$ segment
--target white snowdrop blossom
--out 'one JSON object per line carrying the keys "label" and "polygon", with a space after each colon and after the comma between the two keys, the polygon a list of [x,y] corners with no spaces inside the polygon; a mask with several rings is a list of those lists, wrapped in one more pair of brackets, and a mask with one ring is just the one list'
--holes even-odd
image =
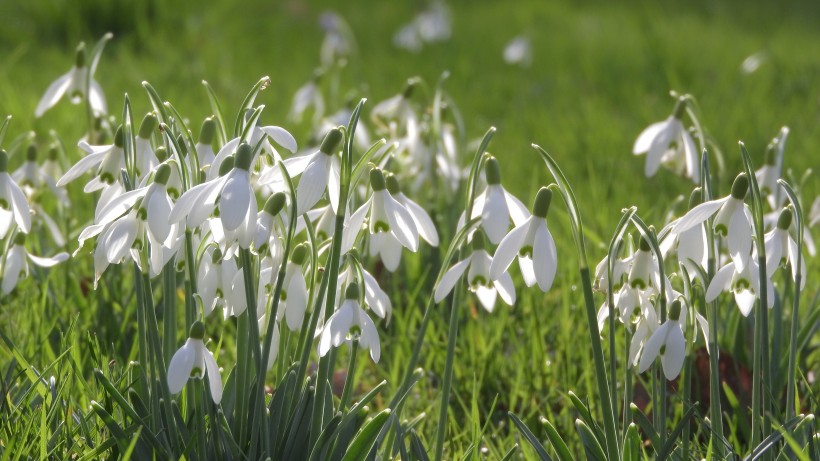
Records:
{"label": "white snowdrop blossom", "polygon": [[278,257],[279,249],[281,246],[280,236],[284,234],[284,229],[286,226],[287,214],[283,213],[287,200],[286,195],[282,192],[276,192],[268,198],[258,215],[257,219],[256,234],[253,240],[253,246],[256,253],[261,255],[267,253]]}
{"label": "white snowdrop blossom", "polygon": [[522,67],[529,67],[532,62],[532,48],[531,41],[524,35],[513,38],[505,47],[503,53],[503,58],[506,63],[512,65],[518,65]]}
{"label": "white snowdrop blossom", "polygon": [[[718,270],[708,286],[705,296],[707,302],[714,301],[723,291],[732,291],[735,301],[743,316],[747,316],[751,313],[755,300],[759,298],[760,288],[758,265],[754,259],[750,259],[742,269],[738,268],[735,262],[730,262]],[[774,303],[774,287],[769,274],[767,280],[767,302],[770,309]]]}
{"label": "white snowdrop blossom", "polygon": [[233,232],[242,248],[248,248],[255,237],[256,231],[258,207],[255,193],[251,184],[249,170],[251,166],[252,154],[250,145],[242,143],[237,150],[235,162],[223,162],[220,168],[224,172],[229,166],[233,166],[227,174],[193,187],[184,193],[175,204],[168,218],[172,224],[187,219],[188,228],[196,228],[219,207],[219,220],[226,233]]}
{"label": "white snowdrop blossom", "polygon": [[277,313],[277,320],[280,321],[284,317],[288,327],[292,331],[298,331],[301,329],[305,313],[307,309],[308,295],[307,284],[304,275],[304,266],[306,262],[308,254],[308,247],[304,244],[300,244],[295,247],[291,255],[291,260],[287,263],[282,288],[280,295],[280,302]]}
{"label": "white snowdrop blossom", "polygon": [[[231,306],[233,299],[229,295],[234,288],[234,282],[241,273],[235,259],[223,257],[222,251],[217,248],[210,247],[203,253],[197,274],[197,284],[198,290],[196,294],[202,303],[203,315],[207,316],[218,307],[224,308],[225,319],[233,313],[240,314],[244,309],[244,300],[241,306]],[[241,298],[245,297],[243,290]]]}
{"label": "white snowdrop blossom", "polygon": [[320,51],[321,62],[324,67],[328,68],[336,64],[343,59],[350,55],[354,47],[353,35],[348,25],[341,16],[331,11],[327,11],[322,13],[319,19],[320,25],[325,32],[325,36],[322,43]]}
{"label": "white snowdrop blossom", "polygon": [[[675,251],[679,263],[685,267],[692,281],[699,273],[696,266],[701,268],[705,268],[707,264],[708,254],[708,242],[706,233],[703,226],[694,226],[680,233],[668,232],[660,243],[660,249],[665,258],[672,252]],[[696,188],[693,192],[690,198],[690,209],[694,208],[701,201],[701,188]],[[668,223],[667,228],[671,230],[677,225],[678,220]]]}
{"label": "white snowdrop blossom", "polygon": [[698,151],[691,136],[682,123],[681,119],[685,111],[686,100],[683,96],[677,102],[672,114],[666,120],[654,123],[642,131],[633,146],[633,155],[647,154],[645,173],[647,177],[654,176],[662,163],[692,179],[695,184],[699,183],[700,168]]}
{"label": "white snowdrop blossom", "polygon": [[[101,86],[94,80],[93,75],[97,67],[98,56],[93,57],[90,68],[86,62],[86,52],[84,42],[77,47],[75,65],[70,71],[56,79],[48,88],[40,100],[35,110],[35,117],[39,118],[49,109],[55,105],[67,94],[73,104],[78,104],[87,96],[94,115],[101,115],[107,112],[105,98]],[[102,40],[106,40],[111,37],[107,35]]]}
{"label": "white snowdrop blossom", "polygon": [[428,9],[421,12],[410,22],[402,26],[393,37],[393,42],[395,46],[414,52],[417,52],[421,50],[423,43],[431,43],[444,41],[450,38],[452,32],[451,19],[449,10],[443,1],[438,1],[430,5]]}
{"label": "white snowdrop blossom", "polygon": [[121,176],[121,171],[125,166],[125,154],[123,148],[124,142],[122,126],[117,129],[114,138],[114,143],[110,145],[93,146],[88,144],[84,139],[77,145],[88,154],[71,167],[56,183],[57,187],[62,187],[78,178],[87,171],[98,166],[97,175],[86,184],[84,192],[89,193],[103,189],[107,186],[120,182]]}
{"label": "white snowdrop blossom", "polygon": [[[500,168],[498,162],[495,158],[489,158],[485,164],[485,174],[487,182],[487,188],[474,198],[470,219],[480,217],[482,226],[492,244],[498,244],[507,233],[511,218],[515,226],[523,224],[529,216],[527,209],[521,201],[505,190],[501,184]],[[459,220],[459,229],[463,226],[465,222],[463,216]]]}
{"label": "white snowdrop blossom", "polygon": [[644,290],[652,288],[656,292],[660,292],[660,272],[657,258],[652,254],[651,247],[646,238],[641,238],[638,249],[633,255],[630,260],[631,264],[627,280],[629,285],[633,288]]}
{"label": "white snowdrop blossom", "polygon": [[465,259],[456,263],[443,275],[434,292],[434,302],[439,303],[451,292],[462,275],[467,271],[467,282],[471,291],[476,294],[482,306],[490,313],[494,310],[496,299],[499,294],[504,302],[509,305],[514,305],[516,298],[515,289],[511,277],[508,272],[504,272],[494,281],[490,275],[490,267],[492,259],[485,249],[486,243],[484,234],[479,230],[473,235],[472,246],[472,253]]}
{"label": "white snowdrop blossom", "polygon": [[388,174],[385,178],[387,190],[396,201],[405,208],[411,217],[413,222],[416,226],[419,236],[429,243],[432,247],[437,247],[439,243],[439,237],[433,221],[427,212],[418,204],[410,199],[402,192],[396,176],[392,174]]}
{"label": "white snowdrop blossom", "polygon": [[503,276],[506,272],[513,259],[517,256],[522,275],[527,286],[532,286],[537,283],[542,292],[548,292],[553,283],[557,268],[557,252],[554,240],[547,226],[546,218],[553,193],[547,187],[542,187],[538,192],[533,207],[533,214],[526,221],[509,232],[501,241],[494,255],[490,269],[491,278],[495,280]]}
{"label": "white snowdrop blossom", "polygon": [[[330,204],[335,214],[338,210],[340,189],[340,180],[341,162],[337,155],[337,150],[343,139],[342,131],[336,128],[327,133],[318,151],[310,155],[294,157],[285,160],[284,165],[291,176],[301,175],[296,191],[297,215],[301,215],[310,210],[322,197],[327,189]],[[266,182],[269,178],[263,178],[259,181]]]}
{"label": "white snowdrop blossom", "polygon": [[0,239],[4,238],[11,228],[13,222],[25,233],[29,232],[31,228],[31,211],[26,196],[8,172],[8,156],[5,150],[0,149]]}
{"label": "white snowdrop blossom", "polygon": [[[593,285],[593,289],[602,292],[608,292],[609,276],[609,271],[608,267],[609,261],[609,256],[605,256],[598,264],[595,271],[595,279]],[[613,265],[613,271],[612,275],[613,283],[613,288],[616,290],[620,289],[623,282],[624,275],[629,271],[629,261],[620,258],[616,258]]]}
{"label": "white snowdrop blossom", "polygon": [[777,182],[781,177],[785,145],[789,132],[789,127],[782,127],[777,136],[767,146],[764,164],[755,172],[755,174],[761,194],[766,197],[768,202],[772,209],[777,209],[782,207],[785,203],[786,197]]}
{"label": "white snowdrop blossom", "polygon": [[189,337],[181,348],[174,353],[168,366],[167,380],[169,391],[173,394],[180,393],[190,378],[203,379],[207,372],[211,398],[217,406],[221,401],[222,395],[222,382],[219,368],[212,354],[206,347],[203,341],[205,334],[204,324],[197,320],[191,327]]}
{"label": "white snowdrop blossom", "polygon": [[370,254],[380,256],[386,268],[392,272],[396,270],[400,262],[402,246],[413,252],[417,251],[419,242],[419,231],[410,212],[394,198],[387,189],[385,177],[380,169],[375,168],[370,171],[371,186],[373,193],[369,199],[358,209],[350,215],[350,220],[345,223],[345,233],[343,237],[342,250],[347,251],[352,247],[361,229],[366,217],[369,216],[369,246]]}
{"label": "white snowdrop blossom", "polygon": [[[771,277],[780,265],[787,265],[791,267],[792,277],[795,282],[797,277],[797,264],[799,248],[797,244],[790,234],[789,229],[792,224],[793,213],[790,208],[786,208],[780,214],[776,227],[764,236],[764,242],[767,261],[766,262],[766,269],[768,277]],[[801,262],[800,271],[802,275],[801,290],[805,288],[807,271],[806,262],[805,258],[800,258]]]}
{"label": "white snowdrop blossom", "polygon": [[[364,295],[365,303],[378,317],[384,319],[388,324],[392,314],[392,303],[387,293],[382,290],[374,276],[362,267],[361,271],[362,279],[360,285],[364,286]],[[355,273],[352,267],[349,266],[339,274],[338,283],[338,287],[345,287],[353,283],[357,283]]]}
{"label": "white snowdrop blossom", "polygon": [[69,200],[65,189],[56,186],[56,181],[48,174],[44,168],[38,166],[37,161],[38,150],[35,144],[31,144],[27,149],[26,160],[20,167],[11,174],[12,179],[18,184],[25,194],[29,201],[39,192],[46,188],[59,199],[62,204],[68,204]]}
{"label": "white snowdrop blossom", "polygon": [[318,84],[320,76],[321,75],[317,72],[312,79],[297,90],[293,98],[289,115],[290,119],[297,122],[301,122],[304,115],[309,109],[312,109],[312,121],[315,125],[324,116],[325,104],[323,97]]}
{"label": "white snowdrop blossom", "polygon": [[64,252],[59,253],[50,258],[35,256],[28,252],[25,247],[26,234],[22,233],[17,233],[14,237],[13,243],[6,254],[0,260],[2,263],[2,270],[0,274],[2,293],[7,296],[17,285],[20,280],[26,278],[29,273],[28,260],[40,267],[49,268],[68,259],[69,255]]}
{"label": "white snowdrop blossom", "polygon": [[680,234],[702,223],[717,212],[714,222],[714,233],[726,238],[730,255],[737,268],[742,271],[750,258],[752,241],[752,229],[751,218],[743,200],[748,190],[749,180],[745,174],[740,174],[736,178],[732,186],[731,194],[723,198],[705,202],[694,207],[679,220],[671,232]]}
{"label": "white snowdrop blossom", "polygon": [[661,326],[657,328],[644,345],[638,368],[640,373],[646,371],[656,358],[660,355],[664,374],[667,380],[672,380],[679,375],[685,358],[686,346],[680,320],[681,312],[681,303],[678,299],[671,304],[668,318]]}
{"label": "white snowdrop blossom", "polygon": [[345,298],[338,310],[328,319],[321,332],[318,348],[319,357],[324,357],[329,351],[331,346],[337,347],[346,341],[358,341],[359,345],[370,350],[371,359],[378,364],[380,357],[380,343],[378,333],[374,323],[360,305],[359,300],[359,290],[357,284],[351,282],[345,292]]}

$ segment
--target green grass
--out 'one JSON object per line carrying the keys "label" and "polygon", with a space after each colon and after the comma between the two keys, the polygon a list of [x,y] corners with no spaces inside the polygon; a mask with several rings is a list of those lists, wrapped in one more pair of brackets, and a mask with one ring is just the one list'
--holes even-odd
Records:
{"label": "green grass", "polygon": [[[449,42],[427,45],[418,55],[393,48],[391,35],[419,9],[411,3],[348,1],[342,11],[336,2],[226,2],[205,6],[199,2],[109,2],[93,0],[76,5],[55,1],[0,2],[0,116],[14,115],[7,140],[34,129],[40,142],[56,129],[73,159],[80,157],[73,146],[86,128],[82,110],[63,102],[35,121],[33,111],[48,83],[71,67],[76,42],[92,44],[107,30],[116,35],[105,49],[96,77],[105,89],[110,112],[119,116],[126,91],[138,116],[151,108],[140,83],[146,79],[196,127],[211,112],[201,80],[210,82],[231,118],[253,82],[268,74],[273,83],[257,100],[266,105],[263,122],[288,128],[305,147],[308,125],[295,125],[286,119],[292,96],[318,65],[322,34],[316,19],[325,8],[335,8],[352,26],[359,49],[342,75],[342,94],[369,98],[363,119],[369,121],[368,107],[403,90],[407,77],[421,76],[428,85],[414,100],[429,105],[435,83],[444,70],[451,72],[445,86],[464,116],[468,140],[479,138],[491,125],[499,128],[488,150],[501,161],[504,185],[529,205],[536,190],[552,180],[530,143],[538,143],[556,158],[576,191],[588,233],[590,265],[601,259],[623,208],[636,204],[643,219],[659,227],[677,195],[688,196],[692,184],[663,169],[652,179],[643,177],[644,158],[631,155],[632,144],[642,128],[669,115],[674,101],[666,95],[671,89],[696,96],[701,121],[723,153],[727,169],[717,172],[718,197],[724,195],[742,164],[736,142],[743,140],[756,163],[761,163],[765,146],[784,124],[791,128],[784,165],[799,178],[807,168],[816,168],[820,143],[820,46],[816,30],[820,4],[810,1],[775,3],[722,2],[521,2],[452,1],[453,35]],[[136,359],[134,295],[130,267],[109,268],[97,291],[88,291],[93,264],[90,254],[84,253],[51,271],[35,270],[11,297],[0,299],[0,330],[15,347],[0,346],[5,404],[0,447],[28,447],[36,458],[44,438],[63,431],[74,436],[54,439],[63,443],[89,430],[88,440],[73,447],[47,445],[59,453],[82,452],[101,442],[104,424],[89,411],[90,400],[99,401],[117,419],[122,417],[90,373],[96,367],[118,379],[129,361]],[[576,451],[582,449],[573,425],[577,415],[566,395],[571,390],[594,405],[597,391],[569,222],[557,199],[549,220],[562,262],[552,292],[521,291],[514,309],[500,304],[490,316],[468,295],[460,326],[447,456],[455,459],[474,439],[473,406],[489,429],[482,441],[490,459],[500,458],[516,443],[526,445],[505,414],[511,410],[536,431],[539,416],[548,417]],[[435,271],[426,270],[429,249],[418,255],[403,254],[404,270],[384,277],[383,287],[394,299],[394,319],[381,327],[383,358],[377,366],[360,357],[358,374],[363,391],[384,378],[397,384],[410,351]],[[409,398],[402,417],[426,414],[417,429],[426,446],[432,447],[447,338],[447,308],[436,308],[421,359],[425,374]],[[752,352],[742,338],[753,330],[729,302],[722,309],[721,350],[743,363]],[[71,229],[67,251],[76,249],[76,235],[92,217],[93,201],[72,184],[73,207],[63,216]],[[504,65],[500,57],[505,42],[522,32],[533,40],[533,66],[524,69]],[[27,393],[25,369],[36,369],[57,377],[55,400],[42,385]],[[818,259],[811,257],[803,310],[816,309]],[[222,351],[233,357],[233,325],[209,326],[211,337],[224,339]],[[799,365],[804,373],[820,368],[816,333]],[[815,379],[801,384],[807,408],[816,408],[820,389]],[[741,71],[742,60],[756,52],[766,57],[760,69],[748,75]],[[806,209],[820,190],[814,175],[800,190]],[[55,402],[86,415],[90,430],[70,418]],[[446,224],[440,229],[445,247],[454,230]],[[349,349],[341,348],[337,364],[346,363]],[[28,440],[3,438],[14,433],[31,435]],[[22,161],[19,153],[11,161],[12,170]],[[729,440],[742,447],[741,434]],[[464,148],[465,165],[473,150]],[[744,424],[741,417],[727,423]]]}

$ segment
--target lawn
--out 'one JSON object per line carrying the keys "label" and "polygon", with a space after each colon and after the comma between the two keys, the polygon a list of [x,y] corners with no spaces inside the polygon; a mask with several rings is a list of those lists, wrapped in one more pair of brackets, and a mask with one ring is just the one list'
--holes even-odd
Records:
{"label": "lawn", "polygon": [[[683,323],[687,342],[683,377],[666,383],[660,362],[643,374],[624,357],[636,329],[608,323],[591,335],[573,213],[566,211],[564,183],[553,189],[547,221],[557,249],[557,270],[549,291],[525,286],[516,262],[510,268],[518,296],[510,307],[499,298],[490,313],[462,280],[451,295],[431,304],[439,272],[470,255],[477,239],[458,234],[457,221],[469,197],[485,189],[485,174],[478,174],[474,194],[464,173],[456,192],[447,187],[441,168],[431,177],[403,146],[382,157],[382,150],[363,162],[359,182],[351,187],[347,214],[357,211],[380,180],[370,167],[393,171],[407,196],[429,212],[441,239],[436,248],[421,238],[416,252],[403,251],[398,268],[373,253],[372,235],[346,256],[345,243],[298,231],[292,241],[286,238],[287,218],[275,240],[290,252],[301,241],[323,269],[305,265],[310,300],[321,306],[320,290],[346,295],[334,277],[321,289],[323,276],[347,268],[362,285],[362,270],[371,272],[392,303],[389,321],[370,307],[382,351],[377,364],[365,350],[365,327],[360,325],[361,340],[323,353],[307,322],[330,319],[313,308],[294,332],[279,322],[278,357],[263,382],[254,378],[265,352],[248,344],[261,336],[247,316],[203,315],[193,294],[197,270],[184,263],[192,255],[214,257],[207,231],[188,229],[178,257],[157,276],[140,273],[130,256],[104,270],[95,289],[95,250],[108,231],[78,250],[81,231],[93,223],[100,193],[86,194],[77,180],[65,187],[71,205],[59,202],[51,189],[36,190],[28,199],[54,218],[67,243],[60,245],[37,218],[29,234],[19,222],[0,236],[0,269],[7,270],[17,236],[27,234],[26,249],[43,257],[65,252],[72,256],[49,270],[37,267],[9,293],[0,292],[1,453],[4,459],[126,457],[246,458],[301,459],[361,459],[367,451],[384,459],[468,458],[563,459],[558,436],[574,457],[629,459],[627,446],[662,459],[666,447],[675,459],[745,456],[772,434],[768,456],[818,456],[816,421],[794,415],[815,412],[819,406],[818,259],[804,248],[806,288],[797,291],[788,268],[771,275],[777,295],[767,314],[742,315],[729,293],[711,303],[701,302],[714,272],[705,267],[692,287],[671,254],[664,255],[673,288],[710,321],[721,358],[711,361],[691,319]],[[798,192],[806,225],[820,185],[810,170],[820,165],[820,43],[817,32],[820,4],[813,2],[632,2],[448,1],[451,34],[414,52],[395,46],[394,33],[431,5],[421,2],[244,1],[207,5],[192,1],[60,2],[0,2],[0,116],[12,115],[0,147],[8,152],[8,172],[22,166],[32,143],[41,162],[54,145],[64,172],[86,154],[76,146],[89,130],[87,107],[62,100],[37,118],[34,109],[52,81],[72,68],[77,44],[84,41],[88,52],[106,32],[112,32],[94,76],[104,90],[109,116],[88,143],[111,144],[127,104],[137,133],[142,116],[153,110],[167,126],[150,134],[153,147],[163,145],[181,165],[176,147],[193,150],[203,120],[216,113],[203,79],[219,100],[229,140],[246,94],[265,75],[271,79],[249,107],[263,106],[259,126],[278,125],[292,134],[301,155],[316,152],[324,134],[310,111],[299,121],[290,116],[294,94],[323,69],[318,84],[328,115],[366,99],[353,144],[329,148],[346,166],[367,154],[361,135],[391,143],[406,134],[401,117],[375,109],[416,82],[406,102],[418,119],[422,146],[441,147],[443,131],[454,131],[456,171],[499,162],[502,185],[530,210],[539,189],[555,181],[533,142],[558,163],[574,193],[585,231],[587,263],[594,274],[628,206],[657,232],[686,212],[694,182],[662,166],[652,177],[645,177],[646,157],[631,154],[641,130],[670,116],[677,101],[669,93],[686,94],[708,152],[713,198],[726,197],[744,164],[738,142],[742,140],[754,171],[764,164],[768,143],[788,126],[781,176]],[[170,405],[166,374],[195,319],[203,320],[205,343],[221,368],[225,400],[214,405],[204,381],[191,380]],[[248,269],[226,287],[245,305],[255,298],[255,282],[266,263],[258,245],[238,245],[232,263]],[[323,13],[332,10],[342,18],[354,41],[344,61],[322,66]],[[504,47],[518,35],[531,43],[531,65],[505,64]],[[641,229],[630,224],[617,256],[625,257],[641,245]],[[260,187],[256,173],[276,165],[262,161],[251,168],[259,210],[274,188]],[[144,81],[182,116],[156,113]],[[657,292],[646,302],[665,320],[673,303]],[[770,211],[764,191],[760,213],[750,192],[746,200],[755,219]],[[611,392],[615,427],[608,426],[602,389]],[[156,178],[124,163],[130,181]],[[227,228],[230,213],[224,205],[212,214]],[[293,156],[280,136],[274,145],[286,160]],[[496,129],[482,157],[480,142],[491,127]],[[591,300],[596,314],[607,294],[597,291]],[[719,431],[712,428],[716,407],[724,422]],[[148,247],[134,246],[147,268]],[[721,383],[710,381],[710,369],[719,366]],[[484,222],[491,249],[501,247]],[[723,390],[721,399],[709,399],[715,384]],[[288,167],[300,197],[301,178]],[[636,402],[638,411],[623,411],[624,401]],[[736,257],[718,256],[716,270]],[[817,224],[803,232],[820,239]],[[181,189],[203,182],[193,175]],[[217,244],[230,260],[230,244]],[[276,269],[267,294],[275,293]],[[367,397],[366,411],[354,403]]]}

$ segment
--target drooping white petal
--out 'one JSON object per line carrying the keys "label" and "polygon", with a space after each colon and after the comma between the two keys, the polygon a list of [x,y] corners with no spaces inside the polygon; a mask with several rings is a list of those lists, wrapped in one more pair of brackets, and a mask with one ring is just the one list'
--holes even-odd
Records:
{"label": "drooping white petal", "polygon": [[330,203],[334,213],[338,213],[338,209],[340,197],[340,175],[341,165],[339,160],[335,155],[330,158],[330,167],[327,180],[328,195]]}
{"label": "drooping white petal", "polygon": [[673,326],[672,322],[667,322],[662,325],[651,335],[649,339],[644,345],[640,360],[638,369],[639,373],[642,373],[648,369],[652,364],[659,354],[661,347],[664,343],[667,335],[669,331]]}
{"label": "drooping white petal", "polygon": [[183,346],[173,355],[169,365],[167,376],[169,391],[173,394],[179,393],[184,387],[191,375],[195,362],[196,354],[195,350],[196,346],[190,337]]}
{"label": "drooping white petal", "polygon": [[285,129],[277,126],[262,126],[260,129],[278,144],[294,154],[297,150],[297,143],[294,137]]}
{"label": "drooping white petal", "polygon": [[91,153],[82,158],[76,163],[57,181],[56,186],[58,187],[62,187],[81,176],[85,172],[97,165],[100,164],[113,146],[101,146],[105,149],[96,150],[92,150],[94,146],[88,145],[84,140],[79,143],[80,148]]}
{"label": "drooping white petal", "polygon": [[685,154],[686,168],[688,174],[692,179],[695,184],[699,184],[700,176],[700,165],[698,151],[692,138],[687,129],[681,129],[681,137]]}
{"label": "drooping white petal", "polygon": [[530,215],[525,205],[517,198],[505,190],[504,194],[510,217],[512,220],[514,226],[518,226],[527,220]]}
{"label": "drooping white petal", "polygon": [[675,134],[674,117],[670,116],[665,122],[665,126],[659,131],[653,139],[648,150],[645,167],[645,175],[649,177],[653,176],[657,171],[660,165],[663,156],[673,139]]}
{"label": "drooping white petal", "polygon": [[428,213],[420,206],[415,202],[406,197],[403,193],[399,193],[397,197],[398,201],[405,207],[412,217],[417,227],[419,235],[432,246],[436,247],[439,243],[439,237],[434,224]]}
{"label": "drooping white petal", "polygon": [[95,224],[105,224],[111,222],[121,216],[134,206],[134,204],[148,192],[148,188],[141,188],[126,192],[111,199],[107,204],[95,217]]}
{"label": "drooping white petal", "polygon": [[738,271],[743,271],[751,252],[752,241],[750,223],[746,218],[744,211],[745,206],[740,204],[730,218],[728,229],[728,247],[732,260],[734,261]]}
{"label": "drooping white petal", "polygon": [[409,212],[399,203],[385,190],[373,193],[374,207],[379,205],[379,201],[383,200],[382,205],[385,209],[390,226],[391,233],[396,237],[401,244],[413,252],[417,251],[419,237],[417,228],[413,219]]}
{"label": "drooping white petal", "polygon": [[203,356],[206,368],[211,396],[214,403],[218,405],[221,401],[223,390],[221,377],[218,366],[212,353],[205,348],[204,344],[202,345],[203,351]]}
{"label": "drooping white petal", "polygon": [[672,230],[673,233],[679,234],[693,227],[702,223],[720,209],[720,207],[732,196],[728,196],[723,198],[705,202],[694,207],[681,218]]}
{"label": "drooping white petal", "polygon": [[645,153],[648,151],[653,141],[664,128],[666,127],[667,121],[662,121],[651,124],[640,133],[633,146],[633,154],[637,155]]}
{"label": "drooping white petal", "polygon": [[[800,266],[801,280],[801,290],[805,289],[807,277],[807,273],[806,258],[802,257],[799,257],[799,249],[796,242],[788,236],[787,240],[788,244],[788,254],[793,278],[796,282],[797,274],[797,262],[799,258],[801,262]],[[769,278],[771,279],[771,274],[769,274]],[[807,231],[805,235],[809,235]]]}
{"label": "drooping white petal", "polygon": [[27,273],[27,267],[25,259],[26,255],[25,249],[20,245],[14,245],[9,251],[6,257],[4,264],[2,276],[2,290],[5,295],[9,294],[16,286],[21,273]]}
{"label": "drooping white petal", "polygon": [[504,191],[500,185],[491,185],[487,187],[486,196],[483,209],[481,213],[482,225],[486,233],[489,240],[494,244],[498,244],[506,234],[509,227],[509,209],[504,195]]}
{"label": "drooping white petal", "polygon": [[400,263],[402,247],[401,244],[392,233],[381,232],[370,235],[370,250],[371,254],[380,256],[385,267],[388,271],[393,272],[397,269]]}
{"label": "drooping white petal", "polygon": [[547,292],[551,288],[556,274],[558,261],[556,246],[553,238],[547,227],[545,219],[538,219],[535,225],[537,226],[535,236],[533,251],[533,263],[536,279],[539,287],[543,292]]}
{"label": "drooping white petal", "polygon": [[434,301],[437,303],[441,302],[452,290],[455,285],[470,264],[471,258],[468,258],[458,262],[451,267],[442,277],[435,290],[434,297]]}
{"label": "drooping white petal", "polygon": [[212,192],[215,183],[210,181],[195,186],[183,193],[173,206],[168,218],[171,223],[176,223],[186,218],[191,214],[193,210],[200,208],[204,200],[201,200]]}
{"label": "drooping white petal", "polygon": [[88,99],[93,112],[97,115],[106,114],[107,112],[107,108],[104,94],[100,85],[92,78],[90,78]]}
{"label": "drooping white petal", "polygon": [[313,155],[301,176],[297,189],[296,199],[297,201],[297,214],[301,215],[312,208],[321,198],[328,184],[328,179],[329,157],[320,152]]}
{"label": "drooping white petal", "polygon": [[338,347],[346,338],[354,322],[355,311],[358,307],[355,301],[351,300],[345,300],[340,308],[333,315],[331,319],[326,326],[330,331],[332,345]]}
{"label": "drooping white petal", "polygon": [[25,195],[19,187],[10,177],[7,173],[1,173],[5,175],[8,194],[11,200],[11,206],[13,214],[18,225],[24,232],[28,233],[31,229],[31,213]]}
{"label": "drooping white petal", "polygon": [[376,363],[378,363],[380,356],[380,342],[377,330],[373,322],[364,310],[357,306],[361,332],[359,340],[361,344],[369,348],[371,359]]}
{"label": "drooping white petal", "polygon": [[666,379],[671,381],[679,375],[684,362],[686,349],[684,336],[682,331],[676,323],[672,321],[668,330],[665,341],[665,349],[662,355],[662,366]]}
{"label": "drooping white petal", "polygon": [[491,279],[496,280],[501,276],[501,274],[506,272],[509,266],[518,254],[522,247],[530,227],[534,224],[531,218],[523,224],[516,227],[511,231],[502,239],[497,248],[490,266],[490,275]]}
{"label": "drooping white petal", "polygon": [[511,276],[507,273],[503,273],[498,279],[493,282],[495,288],[505,303],[512,306],[515,302],[516,298],[515,288]]}
{"label": "drooping white petal", "polygon": [[749,290],[743,289],[745,290],[740,290],[734,291],[734,295],[736,303],[741,312],[744,317],[748,317],[752,310],[757,296]]}
{"label": "drooping white petal", "polygon": [[42,116],[44,112],[55,105],[64,95],[71,83],[72,76],[74,73],[74,68],[72,70],[61,76],[50,85],[43,96],[40,100],[35,110],[35,117],[38,118]]}
{"label": "drooping white petal", "polygon": [[106,248],[105,252],[108,262],[114,264],[118,263],[128,252],[131,248],[136,238],[137,232],[137,217],[133,214],[129,214],[113,223],[102,238],[102,242],[98,242]]}
{"label": "drooping white petal", "polygon": [[48,268],[52,267],[61,262],[66,261],[69,257],[68,253],[64,252],[61,252],[51,257],[41,257],[37,256],[27,253],[28,258],[36,265],[41,267]]}
{"label": "drooping white petal", "polygon": [[296,271],[291,278],[287,287],[287,302],[286,319],[288,327],[292,331],[296,331],[300,330],[303,322],[308,300],[308,296],[305,277],[297,266],[293,268]]}
{"label": "drooping white petal", "polygon": [[482,306],[487,312],[491,313],[493,312],[497,296],[497,291],[495,287],[490,288],[482,285],[475,287],[474,291],[479,300],[479,301]]}
{"label": "drooping white petal", "polygon": [[368,211],[371,205],[372,197],[371,197],[359,208],[351,215],[349,216],[349,220],[345,224],[343,235],[341,252],[344,254],[352,248],[358,236],[362,229]]}
{"label": "drooping white petal", "polygon": [[147,207],[146,207],[148,227],[154,238],[160,242],[164,242],[167,238],[171,230],[171,224],[168,218],[170,214],[173,205],[165,192],[164,187],[157,187],[155,192],[148,199]]}
{"label": "drooping white petal", "polygon": [[730,286],[735,270],[735,262],[731,262],[719,269],[709,284],[705,296],[705,300],[708,302],[715,300],[722,291],[727,291]]}
{"label": "drooping white petal", "polygon": [[247,215],[250,205],[252,192],[247,172],[240,169],[235,169],[229,176],[226,182],[219,200],[220,206],[220,217],[224,228],[228,231],[233,231],[237,229]]}

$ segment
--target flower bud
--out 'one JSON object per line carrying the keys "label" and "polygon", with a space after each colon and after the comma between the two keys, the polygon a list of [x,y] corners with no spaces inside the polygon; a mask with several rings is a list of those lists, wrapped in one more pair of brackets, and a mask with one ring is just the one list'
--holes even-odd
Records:
{"label": "flower bud", "polygon": [[682,305],[680,300],[676,298],[671,304],[669,310],[668,319],[675,321],[679,320],[681,312]]}
{"label": "flower bud", "polygon": [[156,129],[158,125],[158,120],[156,116],[152,113],[146,114],[141,123],[139,131],[138,136],[143,139],[150,139],[152,134]]}
{"label": "flower bud", "polygon": [[192,325],[189,331],[189,338],[202,340],[205,335],[205,327],[201,321],[197,320]]}
{"label": "flower bud", "polygon": [[291,255],[291,261],[295,264],[300,266],[304,264],[307,258],[308,253],[308,249],[306,243],[301,243],[295,247]]}
{"label": "flower bud", "polygon": [[123,148],[124,144],[124,137],[123,126],[119,125],[115,133],[114,138],[114,145],[119,148]]}
{"label": "flower bud", "polygon": [[342,141],[343,139],[343,134],[339,128],[334,128],[327,133],[321,144],[320,149],[321,152],[328,155],[333,155]]}
{"label": "flower bud", "polygon": [[497,160],[493,156],[486,161],[485,166],[485,174],[488,185],[497,185],[501,183],[500,167]]}
{"label": "flower bud", "polygon": [[81,42],[76,48],[75,61],[75,65],[77,68],[81,68],[85,67],[86,63],[86,56],[85,43]]}
{"label": "flower bud", "polygon": [[385,179],[386,179],[386,187],[389,193],[394,196],[401,193],[400,187],[397,178],[392,174],[388,174]]}
{"label": "flower bud", "polygon": [[370,172],[370,178],[372,190],[376,192],[386,189],[386,185],[384,176],[381,170],[377,168],[373,168]]}
{"label": "flower bud", "polygon": [[745,173],[740,173],[736,178],[733,183],[731,190],[731,196],[738,200],[743,200],[747,193],[749,186],[749,182],[748,178]]}
{"label": "flower bud", "polygon": [[792,223],[793,215],[791,208],[787,207],[782,210],[777,222],[777,228],[783,230],[788,230]]}
{"label": "flower bud", "polygon": [[159,184],[166,185],[170,177],[171,172],[171,168],[166,162],[158,166],[154,179],[154,182]]}
{"label": "flower bud", "polygon": [[538,192],[535,199],[533,206],[533,215],[539,218],[546,218],[551,202],[552,195],[552,191],[546,187],[542,187]]}
{"label": "flower bud", "polygon": [[272,216],[279,214],[284,207],[286,203],[286,195],[282,192],[276,192],[270,197],[269,197],[264,206],[263,210],[268,214]]}
{"label": "flower bud", "polygon": [[346,287],[345,294],[345,299],[354,300],[358,300],[359,296],[359,288],[357,283],[353,282]]}
{"label": "flower bud", "polygon": [[686,108],[686,98],[682,96],[678,99],[673,110],[673,117],[678,120],[681,120],[685,112]]}
{"label": "flower bud", "polygon": [[208,117],[203,122],[198,140],[200,144],[207,145],[212,144],[216,129],[216,123],[213,117]]}
{"label": "flower bud", "polygon": [[28,146],[26,154],[26,160],[29,161],[36,161],[37,157],[37,148],[35,144],[32,144]]}
{"label": "flower bud", "polygon": [[247,143],[242,142],[239,146],[236,153],[235,166],[236,167],[244,170],[249,171],[251,164],[253,155],[251,146]]}

